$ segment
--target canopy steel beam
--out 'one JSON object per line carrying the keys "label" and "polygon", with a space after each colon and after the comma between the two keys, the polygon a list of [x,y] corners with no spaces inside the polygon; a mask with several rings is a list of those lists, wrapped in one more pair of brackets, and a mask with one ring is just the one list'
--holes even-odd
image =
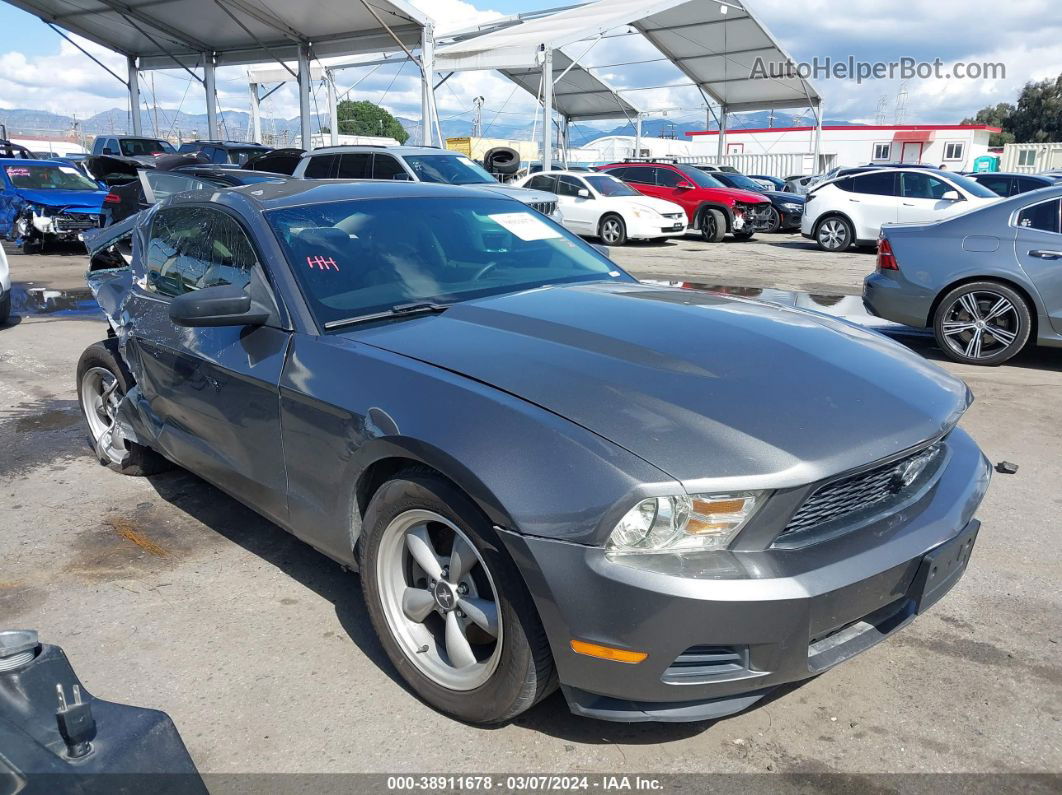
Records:
{"label": "canopy steel beam", "polygon": [[[134,19],[143,24],[149,26],[173,41],[194,50],[200,51],[209,50],[209,46],[183,32],[176,30],[166,23],[131,6],[112,0],[96,0],[123,17],[129,19]],[[146,32],[142,30],[140,32],[147,36]]]}
{"label": "canopy steel beam", "polygon": [[132,56],[127,56],[128,84],[130,108],[130,117],[133,135],[139,136],[142,135],[142,128],[140,114],[139,76],[137,67],[136,58]]}
{"label": "canopy steel beam", "polygon": [[299,96],[301,144],[303,149],[310,150],[311,146],[310,99],[310,53],[308,45],[303,44],[298,47],[298,90]]}

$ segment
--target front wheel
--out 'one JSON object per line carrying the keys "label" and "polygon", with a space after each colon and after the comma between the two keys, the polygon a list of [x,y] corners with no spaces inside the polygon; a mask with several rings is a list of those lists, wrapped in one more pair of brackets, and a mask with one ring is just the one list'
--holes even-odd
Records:
{"label": "front wheel", "polygon": [[412,689],[432,707],[464,721],[493,725],[514,718],[551,692],[556,684],[552,656],[540,620],[520,574],[491,525],[469,498],[447,481],[432,473],[410,471],[384,484],[373,497],[365,515],[361,545],[362,585],[371,620],[389,658]]}
{"label": "front wheel", "polygon": [[834,216],[821,221],[816,228],[815,239],[820,249],[832,252],[843,252],[848,250],[854,242],[854,230],[851,224],[845,219],[839,216]]}
{"label": "front wheel", "polygon": [[724,215],[720,211],[712,209],[706,209],[701,213],[700,226],[701,234],[705,241],[715,243],[721,242],[724,238],[726,233],[726,221]]}
{"label": "front wheel", "polygon": [[120,357],[115,338],[90,345],[81,356],[77,369],[77,387],[79,403],[87,424],[93,449],[100,463],[127,475],[148,475],[163,471],[170,467],[168,461],[151,449],[126,439],[117,420],[118,406],[135,382]]}
{"label": "front wheel", "polygon": [[621,217],[614,215],[607,215],[602,218],[599,227],[599,236],[603,243],[610,246],[623,246],[627,241],[627,233],[624,222]]}
{"label": "front wheel", "polygon": [[768,223],[764,231],[769,234],[778,232],[782,222],[781,215],[777,209],[772,206],[769,211],[768,218]]}
{"label": "front wheel", "polygon": [[1026,300],[1014,290],[998,282],[977,282],[959,286],[943,297],[934,315],[934,332],[938,344],[948,358],[960,363],[991,366],[999,365],[1014,357],[1027,343],[1031,334],[1032,316]]}

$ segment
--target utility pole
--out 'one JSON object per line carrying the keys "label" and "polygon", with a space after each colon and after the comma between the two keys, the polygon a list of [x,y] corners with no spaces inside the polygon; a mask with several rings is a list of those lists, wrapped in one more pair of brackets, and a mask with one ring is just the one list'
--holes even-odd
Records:
{"label": "utility pole", "polygon": [[478,138],[482,136],[482,109],[485,99],[483,96],[478,96],[473,100],[474,110],[472,133],[472,137]]}
{"label": "utility pole", "polygon": [[896,99],[895,115],[894,124],[899,125],[905,124],[907,97],[908,99],[907,82],[905,81],[900,83],[899,90]]}

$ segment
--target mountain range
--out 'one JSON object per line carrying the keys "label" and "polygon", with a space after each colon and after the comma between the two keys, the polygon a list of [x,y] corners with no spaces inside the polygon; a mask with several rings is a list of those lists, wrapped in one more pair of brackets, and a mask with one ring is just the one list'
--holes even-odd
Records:
{"label": "mountain range", "polygon": [[[130,126],[128,110],[115,108],[84,118],[30,109],[0,110],[0,124],[4,125],[7,136],[24,138],[49,137],[74,131],[89,142],[96,134],[125,133]],[[159,108],[157,112],[142,112],[141,118],[143,134],[189,140],[208,137],[206,114],[192,114]],[[775,112],[762,111],[731,116],[729,130],[809,125],[811,121],[806,117]],[[704,118],[652,118],[643,120],[642,136],[685,139],[685,133],[705,129]],[[266,117],[262,119],[263,136],[280,146],[299,135],[299,118],[284,119]],[[572,144],[578,146],[605,135],[634,135],[634,124],[629,122],[607,129],[574,123],[571,127]],[[524,140],[530,139],[533,126],[529,121],[517,125],[489,120],[489,111],[485,114],[484,137]],[[227,111],[217,114],[225,139],[245,140],[250,117],[245,111]],[[472,123],[465,119],[451,119],[440,122],[444,137],[458,137],[471,135]],[[397,117],[404,128],[415,136],[419,129],[419,119]],[[824,124],[858,126],[842,120],[826,120]],[[321,116],[318,121],[327,125],[327,117]],[[714,121],[709,129],[716,129]]]}

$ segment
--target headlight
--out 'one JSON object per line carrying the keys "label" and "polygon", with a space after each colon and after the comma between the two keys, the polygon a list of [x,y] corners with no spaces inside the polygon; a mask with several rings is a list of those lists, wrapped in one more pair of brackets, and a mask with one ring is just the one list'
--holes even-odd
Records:
{"label": "headlight", "polygon": [[802,205],[793,203],[784,203],[780,206],[785,210],[789,212],[799,212],[803,209]]}
{"label": "headlight", "polygon": [[607,543],[607,551],[615,553],[659,553],[724,549],[747,523],[765,496],[765,492],[735,492],[721,495],[700,495],[650,498],[641,502],[629,511],[614,528]]}

